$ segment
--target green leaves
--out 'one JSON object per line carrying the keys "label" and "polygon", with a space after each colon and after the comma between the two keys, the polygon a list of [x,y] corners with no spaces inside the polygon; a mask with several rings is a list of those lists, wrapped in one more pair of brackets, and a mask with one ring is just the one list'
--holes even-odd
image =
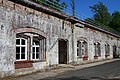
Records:
{"label": "green leaves", "polygon": [[115,32],[115,31],[113,30],[117,30],[116,32],[117,34],[117,31],[119,31],[118,33],[120,33],[120,18],[120,12],[118,11],[113,12],[111,16],[110,13],[109,14],[107,7],[101,2],[97,2],[99,3],[92,6],[88,6],[90,7],[92,12],[93,12],[94,16],[93,14],[93,19],[87,18],[85,21],[92,24],[93,25],[98,26],[96,27],[101,27],[106,30],[113,32]]}
{"label": "green leaves", "polygon": [[110,21],[111,17],[110,12],[109,14],[107,7],[101,2],[97,2],[99,3],[89,7],[93,10],[91,10],[94,14],[94,20],[98,21],[103,24],[108,25]]}
{"label": "green leaves", "polygon": [[116,11],[112,13],[112,19],[109,25],[110,27],[120,32],[120,12],[118,11]]}

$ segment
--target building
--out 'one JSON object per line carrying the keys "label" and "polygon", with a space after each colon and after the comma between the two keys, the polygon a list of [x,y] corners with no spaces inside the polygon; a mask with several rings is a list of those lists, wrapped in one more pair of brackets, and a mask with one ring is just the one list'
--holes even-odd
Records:
{"label": "building", "polygon": [[85,22],[79,20],[62,13],[58,12],[54,10],[38,4],[30,0],[0,0],[0,55],[0,77],[12,76],[21,75],[41,70],[42,69],[51,66],[56,66],[60,64],[68,64],[74,62],[78,64],[82,62],[89,61],[94,61],[98,60],[111,59],[117,55],[115,54],[120,54],[120,35],[115,34],[102,29]]}

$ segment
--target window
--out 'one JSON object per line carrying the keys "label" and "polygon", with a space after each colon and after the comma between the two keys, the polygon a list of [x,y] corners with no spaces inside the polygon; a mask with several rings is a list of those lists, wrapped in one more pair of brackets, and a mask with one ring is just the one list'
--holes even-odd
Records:
{"label": "window", "polygon": [[45,60],[46,58],[46,39],[42,36],[36,34],[30,33],[20,33],[22,34],[17,34],[16,43],[16,60]]}
{"label": "window", "polygon": [[88,55],[87,50],[87,42],[84,40],[79,40],[81,41],[77,41],[77,56],[79,57],[83,57]]}
{"label": "window", "polygon": [[40,48],[40,44],[39,41],[37,41],[33,40],[32,51],[32,56],[31,54],[32,58],[33,59],[39,59]]}
{"label": "window", "polygon": [[99,56],[100,58],[101,54],[101,50],[100,43],[98,42],[96,43],[94,43],[95,51],[95,56]]}
{"label": "window", "polygon": [[17,38],[16,41],[16,60],[26,60],[27,58],[27,40],[23,38]]}
{"label": "window", "polygon": [[118,47],[118,53],[120,56],[120,47]]}
{"label": "window", "polygon": [[113,56],[114,58],[118,58],[119,56],[117,52],[117,46],[115,44],[113,47]]}
{"label": "window", "polygon": [[105,44],[105,55],[110,55],[110,46],[107,42],[107,44]]}

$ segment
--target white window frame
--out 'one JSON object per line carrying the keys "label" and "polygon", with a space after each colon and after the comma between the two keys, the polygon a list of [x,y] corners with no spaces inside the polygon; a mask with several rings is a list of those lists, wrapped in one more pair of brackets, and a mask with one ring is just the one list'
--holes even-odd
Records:
{"label": "white window frame", "polygon": [[105,44],[105,55],[110,55],[110,46],[107,42],[107,44]]}
{"label": "white window frame", "polygon": [[[16,47],[20,47],[20,59],[16,59],[16,61],[27,60],[27,39],[23,38],[16,38],[16,40],[19,39],[20,40],[20,44],[18,46],[16,43]],[[25,59],[21,59],[21,53],[22,55],[21,51],[21,47],[25,47]],[[22,43],[22,40],[25,40],[25,45],[22,45],[21,41]],[[17,55],[17,52],[16,53]]]}
{"label": "white window frame", "polygon": [[[33,43],[32,48],[31,60],[37,60],[41,59],[38,57],[38,59],[36,58],[37,52],[36,53],[36,48],[39,48],[39,55],[40,57],[40,45],[35,45],[37,44]],[[35,59],[33,59],[33,46],[35,49],[35,54],[34,52],[35,56]]]}
{"label": "white window frame", "polygon": [[[99,42],[95,42],[97,43],[94,43],[95,51],[95,55],[94,56],[102,57],[101,56],[101,44]],[[99,50],[100,50],[100,51],[99,52]]]}
{"label": "white window frame", "polygon": [[[81,57],[88,56],[88,53],[84,53],[86,52],[86,48],[88,48],[88,46],[85,46],[84,42],[86,42],[86,44],[88,43],[84,40],[79,40],[81,41],[77,41],[77,46],[78,44],[77,49],[77,57]],[[87,54],[87,55],[86,56],[86,54]]]}
{"label": "white window frame", "polygon": [[[16,51],[16,61],[33,60],[35,61],[36,59],[37,61],[40,60],[46,60],[46,38],[42,36],[36,35],[38,34],[26,33],[21,34],[23,35],[19,34],[21,35],[17,35],[16,40],[16,49],[19,49],[17,50]],[[34,36],[38,42],[39,40],[39,43],[35,44],[33,44],[34,42]],[[23,41],[24,39],[25,43],[23,42],[25,44],[22,44],[22,39]],[[20,42],[18,44],[17,41],[19,38]],[[33,54],[35,51],[35,57],[33,57],[34,55]],[[35,50],[33,53],[33,48],[35,48]],[[37,39],[38,37],[38,41]],[[25,56],[24,55],[25,52]],[[25,48],[25,51],[24,50]],[[25,59],[22,59],[23,58]]]}

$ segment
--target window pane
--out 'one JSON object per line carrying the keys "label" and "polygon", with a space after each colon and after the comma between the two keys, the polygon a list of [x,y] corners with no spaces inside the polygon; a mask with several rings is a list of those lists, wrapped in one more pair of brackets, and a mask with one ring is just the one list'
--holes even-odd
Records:
{"label": "window pane", "polygon": [[19,60],[20,58],[20,54],[16,54],[16,60]]}
{"label": "window pane", "polygon": [[33,54],[35,51],[35,47],[33,47]]}
{"label": "window pane", "polygon": [[77,49],[77,56],[80,56],[78,55],[79,53],[79,49]]}
{"label": "window pane", "polygon": [[39,45],[39,41],[35,40],[33,41],[33,45]]}
{"label": "window pane", "polygon": [[20,39],[16,39],[16,45],[20,45]]}
{"label": "window pane", "polygon": [[79,43],[77,41],[77,47],[79,47]]}
{"label": "window pane", "polygon": [[36,47],[36,52],[39,52],[39,47]]}
{"label": "window pane", "polygon": [[21,54],[21,59],[25,59],[25,54]]}
{"label": "window pane", "polygon": [[32,59],[35,59],[35,53],[32,54]]}
{"label": "window pane", "polygon": [[24,54],[25,54],[25,47],[21,47],[21,53]]}
{"label": "window pane", "polygon": [[39,53],[36,54],[36,59],[39,59]]}
{"label": "window pane", "polygon": [[20,47],[16,47],[16,54],[19,54],[20,52]]}
{"label": "window pane", "polygon": [[21,42],[22,40],[21,44],[24,45],[25,45],[25,40],[22,39]]}

